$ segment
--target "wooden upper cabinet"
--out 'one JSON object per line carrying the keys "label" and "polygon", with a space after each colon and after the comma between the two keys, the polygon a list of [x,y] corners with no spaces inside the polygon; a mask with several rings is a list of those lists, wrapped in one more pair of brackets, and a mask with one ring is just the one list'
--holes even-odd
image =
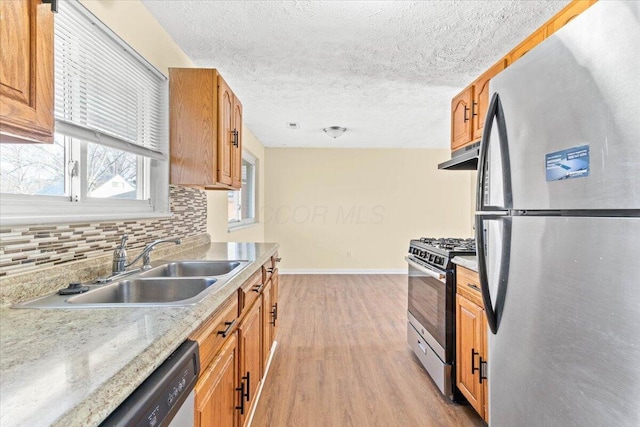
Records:
{"label": "wooden upper cabinet", "polygon": [[234,129],[233,125],[234,119],[234,97],[233,93],[226,83],[223,78],[218,76],[218,87],[219,95],[218,102],[220,127],[218,129],[218,182],[228,185],[232,184],[232,146],[234,139]]}
{"label": "wooden upper cabinet", "polygon": [[[240,131],[236,137],[234,131],[241,128],[242,106],[224,80],[215,69],[179,68],[170,68],[170,124],[171,184],[202,187],[206,189],[240,189],[241,179],[233,179],[234,170],[240,171],[241,165]],[[239,151],[234,155],[234,149]]]}
{"label": "wooden upper cabinet", "polygon": [[575,0],[570,3],[551,19],[546,28],[546,37],[548,37],[562,27],[572,20],[596,2],[596,0]]}
{"label": "wooden upper cabinet", "polygon": [[232,142],[231,169],[232,188],[241,188],[242,182],[242,117],[243,113],[242,109],[242,105],[238,98],[234,96],[233,111],[234,138],[236,139]]}
{"label": "wooden upper cabinet", "polygon": [[536,31],[521,43],[508,54],[509,65],[513,64],[516,60],[520,58],[544,40],[546,35],[546,32],[544,26]]}
{"label": "wooden upper cabinet", "polygon": [[217,181],[217,99],[218,95],[215,69],[183,69],[171,68],[170,73],[170,183],[181,185],[196,185],[200,186],[215,185]]}
{"label": "wooden upper cabinet", "polygon": [[473,87],[471,86],[453,98],[451,110],[451,150],[454,151],[457,149],[462,147],[471,141],[472,129],[471,120],[472,122],[471,108],[473,97]]}
{"label": "wooden upper cabinet", "polygon": [[490,100],[489,83],[492,78],[505,69],[506,65],[506,59],[502,59],[487,71],[473,83],[473,92],[472,117],[472,141],[479,140],[482,136],[486,114],[488,109]]}
{"label": "wooden upper cabinet", "polygon": [[24,0],[20,1],[0,1],[0,38],[2,46],[0,50],[0,142],[37,142],[52,143],[54,131],[54,68],[53,29],[54,15],[49,4],[44,4],[39,0]]}

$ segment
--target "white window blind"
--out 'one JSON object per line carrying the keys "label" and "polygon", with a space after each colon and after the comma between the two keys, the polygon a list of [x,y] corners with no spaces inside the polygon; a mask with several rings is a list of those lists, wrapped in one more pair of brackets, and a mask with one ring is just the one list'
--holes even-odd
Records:
{"label": "white window blind", "polygon": [[55,104],[56,132],[141,155],[147,157],[165,159],[167,150],[166,113],[167,94],[166,78],[76,1],[61,1],[59,5],[59,12],[56,16],[55,31]]}

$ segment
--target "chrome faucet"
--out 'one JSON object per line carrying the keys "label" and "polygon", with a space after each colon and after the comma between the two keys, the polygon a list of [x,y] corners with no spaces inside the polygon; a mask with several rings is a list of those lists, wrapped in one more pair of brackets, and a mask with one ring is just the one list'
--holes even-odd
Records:
{"label": "chrome faucet", "polygon": [[127,264],[126,242],[128,237],[125,233],[122,237],[121,242],[119,247],[115,249],[112,266],[112,274],[116,274],[124,272],[129,267],[134,264],[140,259],[142,258],[143,262],[141,269],[146,270],[150,268],[150,252],[158,245],[164,243],[174,243],[177,245],[181,245],[181,239],[177,238],[159,239],[147,245],[138,256],[134,258],[131,262]]}

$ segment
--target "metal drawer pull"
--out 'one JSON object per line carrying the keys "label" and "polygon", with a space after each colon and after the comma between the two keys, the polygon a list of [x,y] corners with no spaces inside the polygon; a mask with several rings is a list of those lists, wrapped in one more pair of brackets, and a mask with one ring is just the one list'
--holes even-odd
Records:
{"label": "metal drawer pull", "polygon": [[260,293],[262,290],[264,286],[264,284],[259,284],[261,285],[255,285],[252,290],[257,293]]}
{"label": "metal drawer pull", "polygon": [[480,364],[479,371],[479,383],[482,384],[484,380],[488,379],[487,378],[486,373],[487,362],[485,359],[484,361],[482,357],[479,357]]}
{"label": "metal drawer pull", "polygon": [[244,384],[245,383],[241,382],[240,387],[236,388],[235,390],[240,392],[240,406],[237,406],[234,408],[240,410],[240,414],[243,415],[244,415]]}
{"label": "metal drawer pull", "polygon": [[475,372],[480,370],[480,368],[475,366],[475,356],[480,354],[478,353],[480,352],[475,352],[475,350],[473,347],[471,350],[471,374],[473,375]]}
{"label": "metal drawer pull", "polygon": [[223,336],[225,339],[233,328],[237,320],[237,319],[232,320],[234,321],[229,322],[225,322],[225,325],[228,327],[223,331],[217,331],[217,334]]}
{"label": "metal drawer pull", "polygon": [[42,3],[47,4],[51,4],[51,12],[56,13],[58,12],[58,0],[42,0]]}
{"label": "metal drawer pull", "polygon": [[277,307],[277,303],[276,303],[274,304],[273,305],[273,309],[271,312],[272,317],[272,321],[270,323],[271,325],[276,326],[276,321],[278,316]]}
{"label": "metal drawer pull", "polygon": [[280,257],[278,257],[273,259],[277,262],[281,262],[282,258]]}
{"label": "metal drawer pull", "polygon": [[479,292],[481,292],[481,289],[477,286],[473,284],[469,283],[467,283],[467,286]]}
{"label": "metal drawer pull", "polygon": [[246,393],[245,391],[244,396],[244,397],[248,403],[250,400],[250,373],[248,370],[246,376],[243,376],[242,379],[247,381]]}

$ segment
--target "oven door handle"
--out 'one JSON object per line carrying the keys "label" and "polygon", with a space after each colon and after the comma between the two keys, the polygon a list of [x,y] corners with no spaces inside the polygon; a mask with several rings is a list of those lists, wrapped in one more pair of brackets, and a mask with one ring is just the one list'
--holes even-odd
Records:
{"label": "oven door handle", "polygon": [[446,274],[443,272],[436,271],[432,269],[426,267],[417,263],[411,259],[405,255],[405,259],[409,265],[426,274],[446,284]]}

